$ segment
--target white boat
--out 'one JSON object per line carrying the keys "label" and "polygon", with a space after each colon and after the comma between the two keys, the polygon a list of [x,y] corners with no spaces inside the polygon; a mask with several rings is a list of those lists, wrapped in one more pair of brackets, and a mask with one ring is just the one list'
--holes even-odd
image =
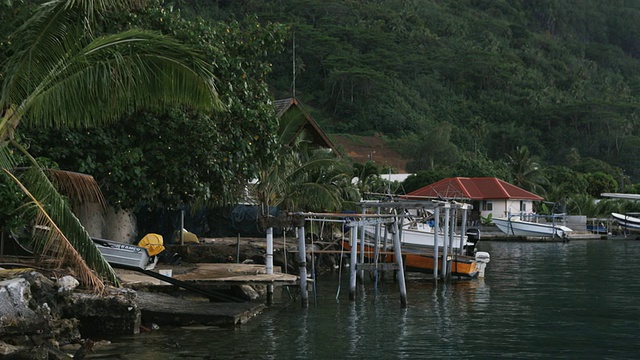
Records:
{"label": "white boat", "polygon": [[564,239],[568,238],[568,233],[573,231],[571,228],[561,225],[553,223],[543,223],[527,221],[521,219],[520,216],[509,216],[511,217],[497,218],[493,218],[493,223],[503,232],[508,235],[516,236],[545,237],[558,237]]}
{"label": "white boat", "polygon": [[612,216],[617,223],[622,227],[629,230],[634,231],[640,231],[640,218],[634,217],[629,215],[616,213],[611,213]]}
{"label": "white boat", "polygon": [[147,249],[139,246],[119,242],[115,241],[97,238],[92,238],[92,240],[107,262],[114,266],[121,266],[139,268],[146,270],[152,270],[158,262],[158,256],[150,256]]}
{"label": "white boat", "polygon": [[[403,245],[412,245],[422,247],[429,247],[433,248],[435,240],[435,232],[433,222],[425,221],[406,221],[401,230],[401,238],[400,240]],[[469,229],[463,239],[463,253],[469,255],[473,255],[475,247],[480,238],[480,231],[477,229]],[[460,248],[460,234],[454,234],[453,239],[452,247],[455,251]],[[375,234],[375,226],[367,226],[365,229],[366,234],[372,238]],[[438,246],[442,248],[445,237],[441,231],[438,237]],[[380,236],[384,235],[381,230]],[[448,235],[446,238],[449,239]]]}

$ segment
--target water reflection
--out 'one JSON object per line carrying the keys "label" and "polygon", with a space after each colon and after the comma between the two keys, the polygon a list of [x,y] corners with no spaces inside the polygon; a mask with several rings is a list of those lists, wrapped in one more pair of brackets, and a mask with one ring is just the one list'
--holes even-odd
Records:
{"label": "water reflection", "polygon": [[204,328],[162,329],[158,332],[117,339],[113,347],[100,350],[88,358],[135,359],[220,359],[243,358],[268,359],[326,359],[453,358],[635,358],[640,352],[640,343],[636,340],[640,310],[636,300],[640,297],[640,283],[633,278],[634,271],[640,264],[640,241],[573,241],[569,243],[512,243],[484,242],[481,250],[490,252],[492,260],[488,267],[486,279],[436,283],[412,276],[407,277],[408,306],[401,309],[398,285],[390,276],[380,282],[376,292],[370,279],[359,285],[355,303],[348,300],[348,292],[337,293],[338,286],[348,289],[348,277],[341,278],[336,274],[321,277],[317,283],[317,304],[302,310],[298,298],[288,306],[281,304],[247,324],[234,329]]}

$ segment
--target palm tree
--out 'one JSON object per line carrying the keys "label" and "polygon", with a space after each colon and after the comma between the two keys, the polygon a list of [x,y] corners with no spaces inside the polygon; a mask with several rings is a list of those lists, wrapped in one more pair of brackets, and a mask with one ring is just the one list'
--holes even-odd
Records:
{"label": "palm tree", "polygon": [[302,116],[295,116],[290,119],[284,117],[280,119],[279,136],[280,148],[276,151],[275,160],[272,164],[264,167],[259,176],[255,189],[255,196],[261,204],[263,218],[268,217],[270,207],[279,207],[285,211],[333,211],[341,209],[345,199],[354,199],[358,198],[357,190],[351,183],[353,169],[348,163],[338,158],[327,149],[311,148],[305,132],[298,132],[302,124],[306,119]]}
{"label": "palm tree", "polygon": [[[128,112],[143,108],[186,105],[199,109],[212,110],[221,107],[207,63],[194,50],[169,38],[150,31],[132,29],[114,34],[98,35],[99,16],[110,11],[125,11],[141,4],[141,0],[52,0],[38,6],[31,17],[13,33],[11,54],[0,70],[4,77],[0,103],[0,166],[7,177],[19,185],[29,200],[28,210],[38,224],[48,229],[45,236],[33,238],[40,251],[53,251],[57,258],[69,260],[74,264],[84,284],[98,291],[104,287],[101,276],[118,285],[117,278],[73,213],[68,203],[60,194],[43,169],[20,144],[19,139],[14,133],[19,125],[42,127],[61,126],[80,127],[97,125],[115,121]],[[27,171],[16,171],[15,151],[29,158],[31,168]]]}
{"label": "palm tree", "polygon": [[512,183],[517,186],[529,191],[540,194],[545,194],[544,186],[548,184],[548,181],[541,171],[539,164],[532,159],[529,149],[525,146],[516,148],[512,155],[506,155],[508,160],[507,163],[512,179]]}

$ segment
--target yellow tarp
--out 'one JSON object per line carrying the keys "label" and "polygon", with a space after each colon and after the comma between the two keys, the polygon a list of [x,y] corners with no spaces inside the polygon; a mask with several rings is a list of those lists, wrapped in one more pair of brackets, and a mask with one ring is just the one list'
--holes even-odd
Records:
{"label": "yellow tarp", "polygon": [[[199,243],[199,241],[198,237],[194,233],[190,232],[183,228],[182,233],[182,240],[185,244],[194,243]],[[180,236],[180,232],[177,232],[175,241],[179,244],[181,240]]]}
{"label": "yellow tarp", "polygon": [[142,238],[138,244],[141,247],[146,248],[150,256],[154,256],[162,252],[165,248],[163,245],[163,238],[161,235],[153,233],[149,233]]}

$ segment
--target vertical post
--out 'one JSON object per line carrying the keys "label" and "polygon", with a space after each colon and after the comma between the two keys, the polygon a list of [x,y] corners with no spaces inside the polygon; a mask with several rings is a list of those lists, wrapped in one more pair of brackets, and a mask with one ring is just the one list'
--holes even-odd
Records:
{"label": "vertical post", "polygon": [[184,235],[183,231],[184,227],[184,221],[185,213],[184,209],[181,210],[180,221],[180,233],[179,231],[180,237],[180,245],[184,245]]}
{"label": "vertical post", "polygon": [[455,231],[457,219],[457,211],[453,206],[450,210],[450,217],[449,236],[448,245],[449,251],[449,255],[447,259],[447,272],[450,278],[452,271],[452,261],[448,260],[454,255],[454,241]]}
{"label": "vertical post", "polygon": [[[379,255],[380,233],[380,218],[377,216],[375,225],[374,246],[374,262],[375,266],[374,270],[374,279],[375,295],[377,295],[378,281],[378,271]],[[380,209],[379,206],[376,210],[376,214],[380,216]]]}
{"label": "vertical post", "polygon": [[[383,233],[383,237],[382,246],[383,252],[386,252],[388,248],[388,234],[387,223],[385,222],[381,224],[384,226]],[[386,263],[386,254],[383,254],[381,258],[383,263]],[[386,271],[382,271],[382,275],[384,278]]]}
{"label": "vertical post", "polygon": [[240,234],[239,232],[237,236],[236,251],[236,262],[239,263],[240,263]]}
{"label": "vertical post", "polygon": [[439,253],[439,243],[438,239],[440,232],[440,207],[436,206],[434,210],[434,252],[433,256],[434,266],[433,272],[434,280],[437,280],[439,275],[438,267]]}
{"label": "vertical post", "polygon": [[[267,246],[266,247],[266,274],[270,275],[273,274],[273,227],[267,228],[266,237]],[[267,305],[272,305],[273,301],[273,292],[274,288],[273,285],[267,285]]]}
{"label": "vertical post", "polygon": [[358,231],[357,233],[358,226],[354,225],[351,229],[351,245],[350,268],[350,282],[349,299],[354,302],[356,295],[356,271],[357,263],[356,265],[357,255],[357,241]]}
{"label": "vertical post", "polygon": [[407,296],[405,280],[404,273],[404,268],[401,249],[400,238],[398,232],[397,220],[393,225],[392,231],[394,244],[394,252],[397,264],[399,269],[398,272],[398,278],[400,294],[401,307],[405,308],[407,305]]}
{"label": "vertical post", "polygon": [[266,229],[266,256],[265,260],[266,264],[266,273],[269,274],[273,274],[273,229],[274,228],[270,227]]}
{"label": "vertical post", "polygon": [[[361,218],[359,227],[360,229],[360,252],[359,250],[360,256],[360,263],[365,263],[365,250],[364,246],[365,242],[365,230],[364,223]],[[357,273],[361,281],[363,281],[364,277],[364,269]],[[365,210],[366,209],[362,208],[362,214],[365,214]]]}
{"label": "vertical post", "polygon": [[462,205],[461,210],[462,208],[462,220],[460,232],[460,236],[459,253],[463,255],[465,255],[464,249],[463,249],[465,242],[466,244],[467,221],[467,205]]}
{"label": "vertical post", "polygon": [[450,215],[450,204],[446,203],[444,206],[445,215],[443,233],[444,237],[443,246],[442,262],[441,267],[441,275],[443,279],[448,276],[447,271],[448,242]]}
{"label": "vertical post", "polygon": [[299,264],[299,271],[300,285],[302,306],[304,309],[308,307],[307,275],[306,264],[306,253],[305,234],[305,230],[304,226],[298,226],[298,242]]}

